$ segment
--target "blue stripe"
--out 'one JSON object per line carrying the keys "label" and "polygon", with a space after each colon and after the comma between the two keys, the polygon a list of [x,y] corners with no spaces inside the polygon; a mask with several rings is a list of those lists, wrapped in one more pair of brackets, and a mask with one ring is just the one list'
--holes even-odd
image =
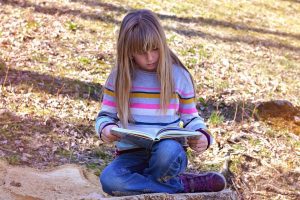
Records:
{"label": "blue stripe", "polygon": [[188,122],[183,126],[184,128],[192,122],[193,120],[198,119],[198,115],[197,117],[194,117]]}
{"label": "blue stripe", "polygon": [[141,122],[133,121],[135,122],[130,122],[130,123],[138,125],[153,125],[166,126],[172,124],[177,123],[181,120],[180,119],[179,117],[178,119],[170,123],[155,123]]}
{"label": "blue stripe", "polygon": [[129,93],[138,93],[151,94],[160,94],[160,92],[152,92],[138,91],[132,91]]}

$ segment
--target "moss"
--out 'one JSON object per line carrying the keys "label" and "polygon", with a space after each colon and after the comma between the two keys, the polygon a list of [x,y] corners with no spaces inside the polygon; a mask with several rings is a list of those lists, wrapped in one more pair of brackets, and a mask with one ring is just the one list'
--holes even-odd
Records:
{"label": "moss", "polygon": [[19,165],[21,162],[19,155],[14,155],[6,157],[7,162],[12,165]]}

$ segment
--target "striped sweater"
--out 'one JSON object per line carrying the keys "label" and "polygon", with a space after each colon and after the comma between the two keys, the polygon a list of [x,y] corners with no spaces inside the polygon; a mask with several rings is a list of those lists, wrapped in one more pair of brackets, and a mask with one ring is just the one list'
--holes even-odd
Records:
{"label": "striped sweater", "polygon": [[[132,87],[130,95],[130,111],[132,115],[133,121],[128,124],[128,129],[143,131],[153,135],[160,129],[166,126],[179,127],[180,121],[182,122],[184,127],[192,130],[205,129],[206,127],[202,118],[200,117],[196,108],[194,100],[195,96],[192,82],[188,72],[181,67],[174,65],[173,68],[173,78],[175,89],[175,91],[169,105],[166,113],[161,112],[160,107],[160,85],[156,72],[149,72],[137,69],[135,71],[132,82]],[[96,119],[95,127],[97,134],[101,133],[103,128],[109,124],[115,124],[122,127],[117,114],[114,84],[115,83],[116,73],[112,72],[109,76],[105,84],[102,106],[100,111]],[[137,148],[137,146],[129,141],[123,139],[116,144],[118,150],[123,150]]]}

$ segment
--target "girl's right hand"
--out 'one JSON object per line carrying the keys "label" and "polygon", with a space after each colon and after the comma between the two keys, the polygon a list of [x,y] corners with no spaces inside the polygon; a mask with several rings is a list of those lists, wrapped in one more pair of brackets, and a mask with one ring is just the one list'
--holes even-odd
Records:
{"label": "girl's right hand", "polygon": [[112,134],[111,131],[112,128],[115,127],[119,127],[115,125],[109,125],[107,126],[102,130],[101,137],[102,140],[107,143],[112,143],[112,142],[120,140],[120,137],[117,136]]}

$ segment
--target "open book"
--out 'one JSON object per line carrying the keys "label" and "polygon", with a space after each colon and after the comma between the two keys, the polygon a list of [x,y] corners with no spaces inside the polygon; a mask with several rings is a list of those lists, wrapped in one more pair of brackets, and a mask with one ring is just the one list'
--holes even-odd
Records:
{"label": "open book", "polygon": [[112,134],[116,135],[133,143],[142,147],[148,148],[149,147],[155,142],[156,142],[162,139],[171,139],[189,137],[193,137],[201,135],[202,133],[197,131],[193,131],[188,129],[176,127],[166,127],[161,129],[153,136],[152,136],[145,132],[140,131],[121,128],[117,127],[113,127],[111,130]]}

